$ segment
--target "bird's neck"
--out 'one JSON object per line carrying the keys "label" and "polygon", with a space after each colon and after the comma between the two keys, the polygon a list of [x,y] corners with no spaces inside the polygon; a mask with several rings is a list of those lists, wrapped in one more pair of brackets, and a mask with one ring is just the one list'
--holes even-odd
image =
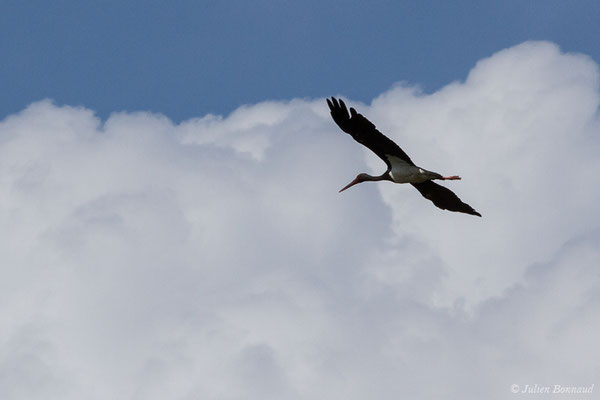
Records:
{"label": "bird's neck", "polygon": [[367,178],[365,181],[379,181],[388,180],[393,181],[392,177],[390,175],[387,171],[381,175],[377,176],[373,176],[366,174]]}

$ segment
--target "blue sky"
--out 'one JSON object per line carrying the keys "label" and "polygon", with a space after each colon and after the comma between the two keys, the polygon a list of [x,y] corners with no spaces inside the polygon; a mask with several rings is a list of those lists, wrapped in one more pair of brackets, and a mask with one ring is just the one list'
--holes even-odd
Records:
{"label": "blue sky", "polygon": [[59,104],[82,105],[93,109],[104,118],[114,111],[148,110],[162,113],[177,121],[208,113],[227,114],[240,105],[270,99],[311,98],[342,94],[365,103],[400,80],[420,85],[426,92],[432,92],[454,80],[463,79],[476,61],[501,49],[532,39],[551,40],[565,51],[583,52],[600,61],[599,30],[600,4],[596,1],[319,1],[132,1],[27,1],[5,0],[0,3],[0,52],[3,60],[0,64],[0,117],[17,111],[34,101],[49,97]]}

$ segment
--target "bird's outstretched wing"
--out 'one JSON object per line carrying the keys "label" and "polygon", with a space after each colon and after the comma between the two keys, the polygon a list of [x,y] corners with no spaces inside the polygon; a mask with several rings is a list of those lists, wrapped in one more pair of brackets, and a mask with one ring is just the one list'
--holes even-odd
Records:
{"label": "bird's outstretched wing", "polygon": [[332,118],[343,131],[349,134],[358,142],[362,144],[371,150],[385,162],[391,169],[391,164],[386,155],[396,156],[411,165],[415,165],[407,154],[394,142],[376,129],[375,125],[362,115],[356,112],[354,108],[350,108],[350,114],[342,99],[338,100],[333,97],[326,100],[331,111]]}
{"label": "bird's outstretched wing", "polygon": [[481,217],[481,214],[476,211],[469,205],[461,201],[457,195],[449,189],[430,180],[422,183],[413,183],[412,185],[426,198],[433,202],[435,206],[442,209],[452,211],[465,213]]}

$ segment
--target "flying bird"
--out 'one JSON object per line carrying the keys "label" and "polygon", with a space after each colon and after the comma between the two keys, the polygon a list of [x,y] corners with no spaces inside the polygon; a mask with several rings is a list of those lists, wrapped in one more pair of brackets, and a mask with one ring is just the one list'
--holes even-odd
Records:
{"label": "flying bird", "polygon": [[382,175],[372,176],[362,172],[351,182],[339,191],[341,192],[356,184],[367,181],[380,181],[387,180],[397,183],[410,183],[420,192],[422,196],[431,201],[439,208],[446,210],[465,213],[481,217],[481,214],[476,211],[469,205],[461,201],[457,195],[447,188],[436,183],[432,180],[460,180],[460,176],[442,176],[441,174],[424,169],[415,165],[408,155],[394,142],[376,129],[375,125],[362,115],[358,113],[351,107],[349,112],[343,101],[333,98],[327,100],[333,119],[340,128],[358,142],[370,149],[386,163],[387,169]]}

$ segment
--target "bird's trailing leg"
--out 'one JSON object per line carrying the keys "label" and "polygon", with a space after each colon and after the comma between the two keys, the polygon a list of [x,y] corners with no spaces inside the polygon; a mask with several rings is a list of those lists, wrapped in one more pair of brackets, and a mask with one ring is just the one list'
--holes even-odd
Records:
{"label": "bird's trailing leg", "polygon": [[444,180],[461,180],[461,178],[462,177],[454,175],[456,176],[443,177]]}

